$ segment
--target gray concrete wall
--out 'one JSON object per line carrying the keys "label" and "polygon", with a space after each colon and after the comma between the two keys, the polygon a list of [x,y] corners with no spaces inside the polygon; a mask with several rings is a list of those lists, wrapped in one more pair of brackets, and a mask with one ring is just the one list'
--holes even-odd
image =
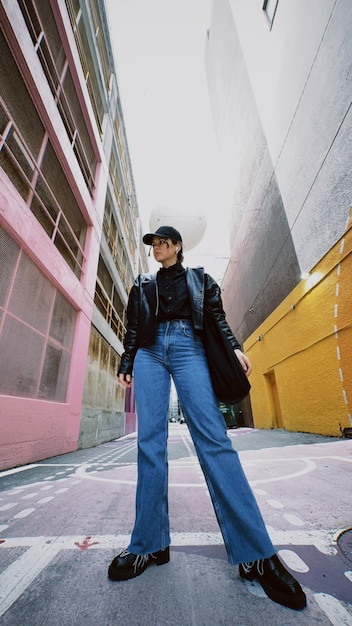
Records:
{"label": "gray concrete wall", "polygon": [[352,41],[351,37],[352,17],[350,0],[320,0],[287,2],[279,1],[271,31],[259,3],[246,0],[228,0],[235,23],[241,49],[275,171],[301,270],[310,270],[345,231],[351,201],[352,175],[352,122],[351,107],[352,85]]}
{"label": "gray concrete wall", "polygon": [[79,448],[87,448],[123,436],[125,432],[124,397],[124,391],[122,387],[117,381],[117,374],[120,358],[94,326],[92,326],[90,340],[86,374],[85,387],[80,425]]}
{"label": "gray concrete wall", "polygon": [[240,343],[266,318],[298,282],[300,274],[298,263],[271,156],[261,122],[238,36],[227,0],[215,1],[207,50],[207,67],[210,93],[216,127],[220,158],[227,173],[229,199],[232,203],[231,248],[231,260],[222,285],[223,299],[228,321]]}
{"label": "gray concrete wall", "polygon": [[103,409],[83,407],[81,417],[81,428],[79,440],[78,449],[88,448],[115,439],[117,439],[125,435],[125,418],[123,412],[111,411]]}
{"label": "gray concrete wall", "polygon": [[301,271],[310,270],[345,231],[351,203],[352,175],[352,115],[351,111],[352,77],[352,16],[350,0],[321,0],[286,2],[279,0],[274,22],[271,29],[261,6],[256,0],[214,0],[206,52],[209,91],[228,201],[231,205],[231,260],[222,285],[224,302],[230,324],[240,341],[244,340],[290,292],[301,278]]}

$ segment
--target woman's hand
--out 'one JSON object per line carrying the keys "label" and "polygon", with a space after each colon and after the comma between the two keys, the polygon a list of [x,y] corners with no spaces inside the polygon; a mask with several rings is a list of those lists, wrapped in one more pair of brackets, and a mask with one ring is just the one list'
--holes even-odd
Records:
{"label": "woman's hand", "polygon": [[130,374],[120,373],[118,379],[119,377],[119,382],[126,388],[130,388],[132,385],[132,377]]}
{"label": "woman's hand", "polygon": [[245,373],[247,377],[249,376],[252,370],[252,366],[250,361],[248,357],[240,350],[239,349],[235,349],[234,351],[242,366]]}

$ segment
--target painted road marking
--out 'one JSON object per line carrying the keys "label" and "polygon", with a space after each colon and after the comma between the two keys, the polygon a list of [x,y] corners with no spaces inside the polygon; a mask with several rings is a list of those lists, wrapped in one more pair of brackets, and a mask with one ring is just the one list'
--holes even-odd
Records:
{"label": "painted road marking", "polygon": [[56,546],[51,544],[43,544],[42,538],[37,538],[37,545],[34,545],[6,569],[0,576],[0,616],[4,614],[10,607],[27,588],[36,577],[50,562],[60,549]]}
{"label": "painted road marking", "polygon": [[284,508],[284,506],[280,501],[273,499],[268,499],[267,502],[271,507],[276,509],[280,509]]}
{"label": "painted road marking", "polygon": [[305,523],[302,519],[297,516],[296,515],[287,513],[283,515],[283,518],[291,524],[295,526],[303,526],[306,524]]}
{"label": "painted road marking", "polygon": [[28,465],[11,469],[0,472],[0,478],[3,477],[11,475],[16,473],[25,471],[32,468],[39,467],[39,464],[30,464]]}
{"label": "painted road marking", "polygon": [[[320,460],[326,461],[330,459],[352,463],[352,459],[343,457],[330,456],[287,458],[284,459],[285,463],[291,462],[304,464],[302,468],[289,474],[281,474],[273,477],[254,480],[249,480],[250,485],[254,487],[259,484],[283,481],[298,477],[315,471],[317,468],[315,461]],[[136,485],[137,477],[130,479],[126,479],[115,477],[97,475],[96,466],[94,461],[89,463],[83,463],[76,469],[75,476],[86,479],[118,484]],[[194,467],[199,468],[199,462],[194,453],[190,459],[181,459],[169,462],[170,469],[178,469]],[[204,484],[199,484],[192,482],[188,483],[186,482],[180,483],[169,480],[169,487],[181,487],[202,488]],[[267,459],[259,459],[255,461],[247,461],[241,459],[241,463],[244,468],[249,467],[254,467],[261,463],[268,463]],[[282,471],[283,463],[283,458],[271,459],[271,463],[275,463],[280,465],[280,471]],[[125,466],[120,464],[113,468],[116,475],[121,470],[125,469]],[[130,462],[128,466],[136,468],[136,462]],[[112,467],[113,463],[107,463],[108,467]]]}
{"label": "painted road marking", "polygon": [[281,558],[282,558],[289,568],[298,573],[304,573],[308,572],[310,568],[308,566],[294,551],[290,550],[279,550],[278,553]]}
{"label": "painted road marking", "polygon": [[0,511],[6,511],[18,505],[17,504],[16,502],[11,502],[6,504],[1,507],[0,506]]}
{"label": "painted road marking", "polygon": [[[341,529],[301,531],[300,530],[290,531],[277,531],[270,529],[270,538],[275,545],[291,545],[295,546],[304,545],[313,546],[322,553],[328,555],[335,555],[337,550],[331,545],[335,542],[335,537],[341,533]],[[71,549],[74,543],[83,541],[81,535],[66,536],[30,537],[14,537],[5,538],[5,543],[1,545],[1,549],[17,547],[29,547],[38,546],[41,540],[44,545],[54,543],[62,549]],[[172,546],[190,546],[223,545],[223,539],[220,532],[176,532],[171,534],[172,540]],[[130,534],[119,534],[117,535],[96,535],[92,538],[99,543],[93,549],[107,549],[123,547],[130,542]]]}
{"label": "painted road marking", "polygon": [[[81,536],[49,537],[25,537],[4,539],[4,543],[0,544],[0,549],[20,547],[28,547],[28,550],[6,569],[0,576],[0,616],[4,614],[28,587],[39,573],[44,569],[61,550],[83,549],[87,550],[112,549],[119,550],[128,545],[131,535],[104,535],[85,538]],[[281,531],[272,533],[271,537],[275,545],[313,545],[326,554],[330,553],[331,541],[342,531],[334,531],[290,532]],[[351,616],[338,600],[325,594],[314,594],[319,606],[334,626],[352,626]],[[172,533],[172,546],[180,546],[223,545],[222,533],[188,533]],[[304,563],[299,557],[289,550],[283,550],[282,555],[288,564],[294,564],[298,571],[303,571]],[[250,592],[258,596],[262,593],[256,583],[247,585]]]}
{"label": "painted road marking", "polygon": [[328,618],[333,626],[352,626],[352,616],[342,605],[337,599],[327,594],[323,593],[315,593],[314,597],[318,605]]}
{"label": "painted road marking", "polygon": [[25,509],[21,511],[15,515],[14,516],[15,519],[20,519],[24,518],[28,516],[33,512],[35,511],[35,508],[28,508],[30,509]]}

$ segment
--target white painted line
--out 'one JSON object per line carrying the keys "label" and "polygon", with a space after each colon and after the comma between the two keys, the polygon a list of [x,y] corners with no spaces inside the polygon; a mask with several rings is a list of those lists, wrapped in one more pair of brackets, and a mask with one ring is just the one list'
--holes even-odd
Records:
{"label": "white painted line", "polygon": [[[314,546],[320,551],[325,554],[332,555],[336,554],[336,550],[332,545],[335,536],[341,533],[341,529],[334,529],[327,531],[322,530],[302,531],[297,530],[293,531],[275,531],[270,528],[270,538],[276,546],[285,546],[290,545],[294,546],[305,545]],[[5,538],[5,543],[1,545],[0,549],[38,545],[39,538],[44,545],[55,542],[62,549],[73,549],[76,542],[82,541],[82,535],[72,535],[72,536],[25,537],[14,537]],[[182,532],[171,533],[172,542],[172,546],[195,545],[199,546],[204,545],[223,545],[223,539],[220,532],[198,532],[194,533]],[[122,547],[126,547],[130,540],[130,535],[94,535],[91,539],[99,543],[90,549],[101,549]]]}
{"label": "white painted line", "polygon": [[352,582],[352,571],[349,570],[349,571],[344,572],[345,577],[350,581]]}
{"label": "white painted line", "polygon": [[[46,463],[42,462],[37,466],[51,468],[53,469],[57,467],[63,467],[69,469],[74,469],[74,467],[72,467],[72,464],[62,463]],[[80,463],[75,464],[75,468],[76,467],[80,465]]]}
{"label": "white painted line", "polygon": [[315,593],[314,597],[321,610],[323,611],[330,621],[333,626],[352,626],[352,616],[342,605],[337,599],[327,594],[323,593]]}
{"label": "white painted line", "polygon": [[[131,485],[135,486],[138,478],[131,480],[115,478],[112,478],[97,476],[95,471],[85,472],[86,467],[82,467],[77,470],[76,475],[80,476],[80,477],[85,479],[117,484]],[[204,488],[204,484],[198,483],[180,483],[169,481],[169,488],[174,487],[186,488],[187,487],[200,488]]]}
{"label": "white painted line", "polygon": [[0,478],[17,473],[40,466],[37,464],[30,464],[28,465],[0,472]]}
{"label": "white painted line", "polygon": [[306,524],[305,523],[302,519],[297,516],[293,514],[289,514],[289,513],[283,515],[284,519],[294,526],[303,526]]}
{"label": "white painted line", "polygon": [[55,491],[56,494],[63,493],[69,490],[69,489],[67,486],[66,488],[62,488],[58,490]]}
{"label": "white painted line", "polygon": [[[256,485],[265,483],[276,482],[302,476],[315,470],[316,468],[316,464],[313,460],[309,459],[303,459],[295,459],[295,461],[302,461],[306,464],[302,469],[297,471],[290,474],[286,474],[278,476],[271,478],[267,478],[251,481],[249,481],[251,485]],[[244,467],[246,467],[246,461],[243,462]]]}
{"label": "white painted line", "polygon": [[38,545],[35,545],[28,550],[5,570],[0,576],[0,616],[4,614],[26,589],[35,578],[48,564],[58,552],[60,548],[51,544],[43,545],[39,538]]}
{"label": "white painted line", "polygon": [[28,494],[25,494],[27,495],[21,497],[21,499],[30,499],[38,495],[38,493],[36,492]]}
{"label": "white painted line", "polygon": [[6,511],[16,506],[18,504],[15,502],[16,503],[12,502],[6,504],[1,507],[0,506],[0,511]]}
{"label": "white painted line", "polygon": [[30,509],[25,509],[21,511],[14,516],[15,519],[20,519],[24,518],[28,516],[33,512],[35,511],[35,508],[28,508]]}
{"label": "white painted line", "polygon": [[267,494],[268,493],[264,490],[259,488],[260,489],[253,489],[254,493],[257,495],[266,496]]}
{"label": "white painted line", "polygon": [[54,499],[54,496],[49,496],[47,497],[40,499],[42,500],[37,501],[38,504],[45,504],[49,502]]}
{"label": "white painted line", "polygon": [[4,524],[2,525],[0,525],[0,533],[4,531],[8,528],[8,525]]}
{"label": "white painted line", "polygon": [[333,544],[334,544],[334,530],[298,530],[276,531],[271,528],[268,531],[273,544],[278,546],[283,545],[313,545],[322,553],[328,555],[336,555],[337,551]]}
{"label": "white painted line", "polygon": [[42,486],[40,490],[48,490],[52,489],[54,485],[52,483],[51,485],[47,485],[43,487]]}

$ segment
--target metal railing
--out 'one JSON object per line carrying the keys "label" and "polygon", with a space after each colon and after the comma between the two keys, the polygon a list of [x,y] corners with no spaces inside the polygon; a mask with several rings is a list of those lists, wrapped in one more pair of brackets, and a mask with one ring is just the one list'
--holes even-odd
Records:
{"label": "metal railing", "polygon": [[[41,171],[30,149],[12,117],[0,95],[0,110],[3,117],[8,119],[0,136],[0,164],[11,180],[48,235],[77,276],[81,276],[85,259],[84,249],[76,235],[47,181]],[[33,173],[31,180],[26,173],[24,165]],[[16,146],[18,157],[10,145],[10,141]],[[18,156],[22,156],[23,166],[20,162]],[[13,172],[17,175],[14,181]],[[41,190],[41,196],[36,190]]]}
{"label": "metal railing", "polygon": [[98,309],[104,317],[105,320],[109,325],[122,343],[125,335],[126,329],[119,315],[113,305],[109,296],[103,286],[99,278],[97,277],[95,292],[94,302]]}
{"label": "metal railing", "polygon": [[[45,30],[34,2],[31,0],[19,0],[19,4],[32,40],[57,106],[87,186],[92,195],[94,191],[94,173],[91,167],[80,136],[75,121],[63,84],[64,76],[69,70],[67,60],[62,62],[64,70],[61,77],[57,70],[55,60],[51,52],[49,41],[45,34]],[[34,18],[36,22],[34,25]]]}

